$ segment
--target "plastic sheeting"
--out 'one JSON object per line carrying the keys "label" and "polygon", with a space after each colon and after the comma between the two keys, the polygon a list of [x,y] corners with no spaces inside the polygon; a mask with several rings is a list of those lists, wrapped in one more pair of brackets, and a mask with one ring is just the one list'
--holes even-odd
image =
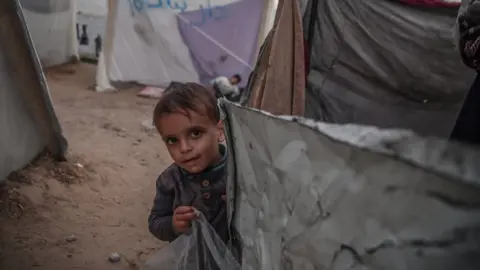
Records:
{"label": "plastic sheeting", "polygon": [[299,7],[297,0],[280,0],[273,28],[267,39],[259,57],[256,70],[251,74],[249,83],[246,92],[242,98],[250,95],[248,105],[249,107],[265,110],[273,114],[304,115],[305,107],[305,51],[301,17]]}
{"label": "plastic sheeting", "polygon": [[192,222],[192,226],[191,233],[182,235],[153,255],[146,262],[140,270],[240,270],[242,269],[238,261],[230,251],[227,246],[216,233],[214,229],[207,221],[202,213],[197,211],[199,217]]}
{"label": "plastic sheeting", "polygon": [[53,66],[65,63],[70,61],[74,58],[78,58],[78,48],[76,38],[75,15],[75,0],[20,0],[25,18],[31,35],[34,42],[35,48],[41,63],[45,67]]}
{"label": "plastic sheeting", "polygon": [[0,182],[6,179],[7,175],[12,171],[21,168],[36,156],[44,147],[41,135],[29,113],[27,105],[22,100],[21,94],[16,87],[14,82],[10,76],[9,71],[5,57],[6,52],[0,44],[1,49],[0,54],[0,124],[1,127],[0,132]]}
{"label": "plastic sheeting", "polygon": [[[253,65],[256,58],[258,39],[261,26],[263,11],[266,1],[262,0],[243,0],[235,3],[211,9],[212,15],[207,15],[210,13],[203,9],[195,11],[181,13],[178,17],[179,27],[183,38],[189,49],[201,82],[207,84],[212,80],[220,76],[231,76],[235,74],[240,74],[243,78],[247,78],[253,69]],[[248,80],[243,80],[239,86],[244,86]],[[248,13],[248,20],[245,19]]]}
{"label": "plastic sheeting", "polygon": [[316,26],[309,79],[306,96],[306,116],[320,120],[337,123],[352,123],[373,125],[385,128],[408,128],[425,135],[447,137],[452,129],[462,102],[473,80],[474,73],[463,65],[456,49],[453,34],[457,10],[442,8],[424,8],[408,5],[399,1],[375,0],[319,0],[318,19]]}
{"label": "plastic sheeting", "polygon": [[[141,8],[140,11],[134,7],[134,0],[116,2],[110,10],[109,20],[114,20],[113,26],[106,30],[111,32],[112,45],[111,52],[105,51],[107,73],[110,81],[133,81],[148,85],[165,86],[172,81],[187,82],[199,82],[199,76],[194,66],[187,46],[180,35],[176,16],[181,10],[168,8]],[[188,5],[184,11],[195,10],[202,4],[206,7],[208,2],[212,5],[225,5],[236,0],[191,0],[186,1]],[[108,32],[105,38],[109,38]]]}
{"label": "plastic sheeting", "polygon": [[19,169],[27,164],[46,147],[48,148],[55,158],[63,159],[68,142],[63,138],[61,129],[53,109],[44,77],[21,11],[20,5],[17,0],[0,1],[0,53],[0,181],[4,180],[11,171]]}
{"label": "plastic sheeting", "polygon": [[[106,85],[105,73],[110,81],[133,81],[149,85],[164,86],[173,81],[180,81],[199,82],[201,73],[205,73],[205,69],[195,66],[191,56],[198,59],[199,52],[198,41],[191,38],[191,31],[187,28],[190,38],[181,35],[177,19],[188,21],[183,15],[187,16],[193,12],[201,13],[202,8],[208,21],[219,19],[214,23],[210,22],[204,23],[192,22],[198,29],[203,40],[211,40],[204,54],[212,56],[207,52],[219,46],[226,48],[229,62],[240,59],[243,66],[249,68],[238,68],[238,61],[232,67],[221,64],[225,76],[233,75],[232,71],[236,73],[243,73],[251,70],[251,63],[255,61],[258,41],[257,37],[263,38],[260,29],[271,27],[272,12],[275,8],[274,4],[258,6],[254,13],[263,13],[259,9],[268,9],[264,15],[268,17],[260,24],[258,16],[248,13],[235,11],[230,12],[234,20],[227,19],[221,20],[214,14],[217,10],[231,4],[236,5],[241,0],[190,0],[182,2],[150,1],[150,9],[142,1],[131,0],[127,1],[111,1],[107,23],[107,31],[105,35],[104,57],[105,63],[100,66],[97,75],[97,85]],[[237,34],[245,38],[240,42],[236,42],[232,48],[232,39],[224,39],[230,36],[231,32],[238,32],[238,25],[245,24],[250,19],[258,24],[243,30],[250,33]],[[225,57],[221,55],[214,60],[224,62]],[[246,0],[246,2],[257,4],[261,2]],[[215,23],[222,24],[222,27],[215,27]],[[219,74],[211,74],[209,65],[209,76],[214,76]],[[245,44],[240,49],[237,44]],[[235,21],[237,25],[232,25],[231,21]],[[206,62],[212,63],[211,59]]]}
{"label": "plastic sheeting", "polygon": [[242,246],[242,269],[266,270],[271,269],[311,270],[316,269],[344,270],[348,269],[435,270],[448,270],[452,269],[475,270],[480,264],[479,250],[480,240],[480,151],[434,139],[423,139],[408,131],[394,130],[381,130],[371,127],[317,123],[311,120],[275,117],[226,102],[227,138],[230,146],[229,185],[230,210],[235,200],[233,225],[240,235]]}

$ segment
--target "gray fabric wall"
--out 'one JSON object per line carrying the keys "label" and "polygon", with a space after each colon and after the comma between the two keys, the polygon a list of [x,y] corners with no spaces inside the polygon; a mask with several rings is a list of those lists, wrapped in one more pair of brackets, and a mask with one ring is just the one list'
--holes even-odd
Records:
{"label": "gray fabric wall", "polygon": [[0,164],[0,181],[3,181],[10,172],[21,168],[27,164],[46,147],[56,159],[64,159],[67,146],[67,142],[63,136],[60,125],[54,111],[48,91],[47,85],[37,56],[35,52],[19,5],[17,0],[0,1],[0,54]]}
{"label": "gray fabric wall", "polygon": [[242,269],[271,270],[285,269],[296,270],[328,269],[335,270],[368,270],[379,269],[402,270],[477,270],[480,263],[480,178],[480,150],[438,140],[421,138],[408,131],[396,130],[382,130],[372,127],[318,123],[311,120],[280,118],[227,103],[225,107],[229,158],[228,182],[229,214],[233,219],[233,226],[239,232],[242,245]]}
{"label": "gray fabric wall", "polygon": [[21,168],[32,160],[44,147],[43,139],[29,112],[28,106],[23,100],[20,92],[12,79],[4,56],[6,52],[1,42],[0,47],[0,125],[0,181],[5,180],[6,176],[13,170]]}
{"label": "gray fabric wall", "polygon": [[448,136],[453,126],[463,100],[473,80],[474,72],[464,66],[456,49],[453,31],[457,14],[455,9],[419,8],[386,0],[319,0],[318,16],[313,47],[310,75],[308,81],[306,100],[307,117],[334,123],[354,123],[372,125],[387,128],[394,127],[411,129],[424,135]]}

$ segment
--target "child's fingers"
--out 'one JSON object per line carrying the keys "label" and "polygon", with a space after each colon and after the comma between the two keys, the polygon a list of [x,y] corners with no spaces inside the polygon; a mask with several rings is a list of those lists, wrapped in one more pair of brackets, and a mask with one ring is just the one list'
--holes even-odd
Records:
{"label": "child's fingers", "polygon": [[194,211],[192,207],[190,206],[180,206],[175,209],[175,213],[178,214],[193,213]]}
{"label": "child's fingers", "polygon": [[180,221],[180,220],[176,222],[175,225],[176,226],[178,230],[184,230],[189,228],[190,226],[190,222],[184,221]]}
{"label": "child's fingers", "polygon": [[189,221],[187,222],[194,220],[196,217],[196,213],[194,212],[189,212],[187,213],[177,213],[176,215],[176,219],[180,221]]}

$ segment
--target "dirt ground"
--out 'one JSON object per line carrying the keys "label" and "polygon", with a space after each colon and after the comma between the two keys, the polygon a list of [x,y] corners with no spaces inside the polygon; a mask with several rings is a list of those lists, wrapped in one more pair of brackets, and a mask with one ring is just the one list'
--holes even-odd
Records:
{"label": "dirt ground", "polygon": [[[0,270],[27,270],[31,269],[46,270],[87,269],[91,270],[126,269],[137,269],[150,253],[164,245],[148,232],[147,219],[155,191],[155,181],[157,176],[171,161],[158,136],[143,126],[142,121],[149,120],[156,101],[137,97],[138,88],[133,88],[114,93],[97,93],[91,90],[95,76],[95,67],[87,64],[74,64],[45,72],[56,111],[69,144],[68,162],[56,163],[46,157],[40,158],[22,171],[12,174],[6,186],[2,188],[0,200]],[[109,263],[108,256],[114,252],[121,254],[121,262]]]}

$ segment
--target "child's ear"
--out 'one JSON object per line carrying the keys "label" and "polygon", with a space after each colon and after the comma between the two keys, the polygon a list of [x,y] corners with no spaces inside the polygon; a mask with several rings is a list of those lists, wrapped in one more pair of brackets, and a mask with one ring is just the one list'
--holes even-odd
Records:
{"label": "child's ear", "polygon": [[217,125],[217,129],[219,133],[218,140],[220,142],[224,142],[226,138],[225,139],[224,129],[224,125],[223,121],[220,120]]}

